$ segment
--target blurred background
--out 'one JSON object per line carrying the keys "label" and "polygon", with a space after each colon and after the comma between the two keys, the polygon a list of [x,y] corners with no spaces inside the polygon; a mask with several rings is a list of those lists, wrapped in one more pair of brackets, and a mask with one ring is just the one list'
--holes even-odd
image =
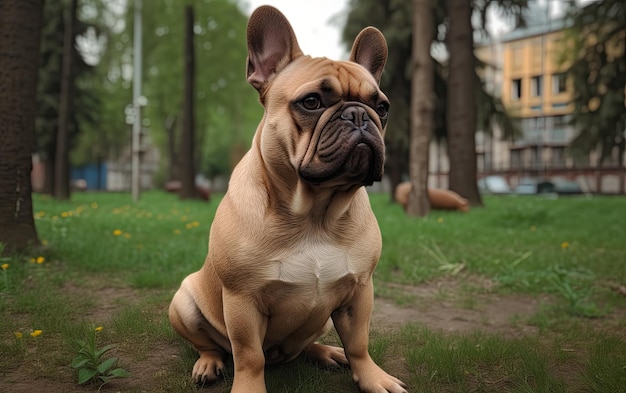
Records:
{"label": "blurred background", "polygon": [[[381,84],[393,104],[388,128],[386,178],[375,190],[392,193],[398,184],[410,178],[411,145],[412,127],[416,124],[415,93],[429,98],[431,123],[422,134],[428,137],[420,166],[425,169],[428,188],[451,188],[478,206],[481,193],[535,193],[539,192],[625,194],[625,110],[624,95],[626,71],[624,45],[626,18],[622,1],[525,0],[421,1],[339,0],[318,2],[205,0],[67,0],[44,2],[40,44],[32,182],[35,191],[67,198],[72,190],[130,191],[135,180],[139,190],[167,188],[179,192],[192,180],[198,192],[186,195],[203,197],[225,190],[230,171],[247,149],[262,113],[255,90],[245,82],[246,48],[245,32],[248,15],[260,4],[272,4],[284,12],[293,25],[305,53],[345,60],[355,34],[365,25],[380,27],[388,40],[390,55]],[[427,21],[427,52],[433,64],[420,68],[413,36]],[[431,92],[411,89],[418,68],[427,71]],[[456,75],[469,84],[469,96],[457,82]],[[471,39],[453,39],[462,28]],[[462,184],[454,178],[469,178],[473,184]],[[55,176],[55,170],[68,173],[67,178]],[[470,54],[456,62],[451,55]],[[465,110],[454,121],[456,109]],[[137,166],[133,175],[133,155]]]}

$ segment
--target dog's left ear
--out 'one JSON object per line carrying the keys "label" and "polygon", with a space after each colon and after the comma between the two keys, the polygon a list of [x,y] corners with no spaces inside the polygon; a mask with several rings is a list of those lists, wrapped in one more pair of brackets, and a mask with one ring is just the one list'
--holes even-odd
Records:
{"label": "dog's left ear", "polygon": [[284,15],[274,7],[268,6],[261,6],[254,11],[249,20],[247,30],[248,55],[247,70],[247,79],[250,84],[261,93],[271,78],[295,59],[303,55],[292,27]]}
{"label": "dog's left ear", "polygon": [[349,60],[359,64],[366,68],[374,77],[379,84],[381,77],[388,55],[388,50],[386,41],[382,33],[377,29],[370,26],[361,31],[356,38],[353,44]]}

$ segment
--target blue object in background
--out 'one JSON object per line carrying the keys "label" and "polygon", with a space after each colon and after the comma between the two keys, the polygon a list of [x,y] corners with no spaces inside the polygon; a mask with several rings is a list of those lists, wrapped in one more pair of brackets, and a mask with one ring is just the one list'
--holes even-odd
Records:
{"label": "blue object in background", "polygon": [[98,164],[94,163],[85,165],[78,167],[71,167],[71,173],[70,180],[73,184],[76,181],[81,179],[86,181],[87,190],[106,190],[107,186],[107,172],[106,163],[103,163]]}

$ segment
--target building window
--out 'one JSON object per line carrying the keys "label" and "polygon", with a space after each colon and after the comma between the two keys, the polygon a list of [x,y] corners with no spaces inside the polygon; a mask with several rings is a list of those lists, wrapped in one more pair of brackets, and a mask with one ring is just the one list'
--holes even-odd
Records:
{"label": "building window", "polygon": [[521,167],[521,150],[517,149],[515,150],[511,150],[510,153],[510,164],[512,169],[520,169]]}
{"label": "building window", "polygon": [[511,91],[511,99],[514,100],[520,100],[522,96],[522,79],[514,79],[512,80]]}
{"label": "building window", "polygon": [[539,169],[542,168],[542,151],[541,147],[537,146],[533,146],[530,150],[530,164],[531,168],[535,169]]}
{"label": "building window", "polygon": [[552,167],[557,168],[563,168],[566,166],[565,151],[565,147],[553,147],[551,152],[552,154],[552,158],[551,163]]}
{"label": "building window", "polygon": [[566,92],[567,88],[566,87],[566,74],[564,73],[560,73],[552,75],[552,90],[553,94],[558,94]]}
{"label": "building window", "polygon": [[542,96],[542,90],[543,78],[540,74],[539,76],[535,76],[531,78],[531,96],[535,97],[539,97]]}
{"label": "building window", "polygon": [[566,143],[568,136],[568,131],[570,127],[569,123],[571,116],[567,115],[561,115],[552,117],[552,134],[549,142],[562,143]]}

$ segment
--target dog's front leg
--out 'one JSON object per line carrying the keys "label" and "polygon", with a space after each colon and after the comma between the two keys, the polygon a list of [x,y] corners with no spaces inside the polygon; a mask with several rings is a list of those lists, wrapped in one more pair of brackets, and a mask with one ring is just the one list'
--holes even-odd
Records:
{"label": "dog's front leg", "polygon": [[223,295],[223,302],[225,322],[232,350],[234,366],[234,379],[231,393],[266,393],[264,377],[265,358],[262,346],[267,327],[267,317],[260,312],[255,299],[230,292],[224,288]]}
{"label": "dog's front leg", "polygon": [[403,382],[387,373],[374,363],[369,354],[368,349],[370,315],[373,305],[373,285],[371,278],[356,291],[352,303],[333,312],[332,316],[334,324],[344,346],[346,356],[351,367],[353,378],[363,392],[372,393],[407,393],[406,386]]}

